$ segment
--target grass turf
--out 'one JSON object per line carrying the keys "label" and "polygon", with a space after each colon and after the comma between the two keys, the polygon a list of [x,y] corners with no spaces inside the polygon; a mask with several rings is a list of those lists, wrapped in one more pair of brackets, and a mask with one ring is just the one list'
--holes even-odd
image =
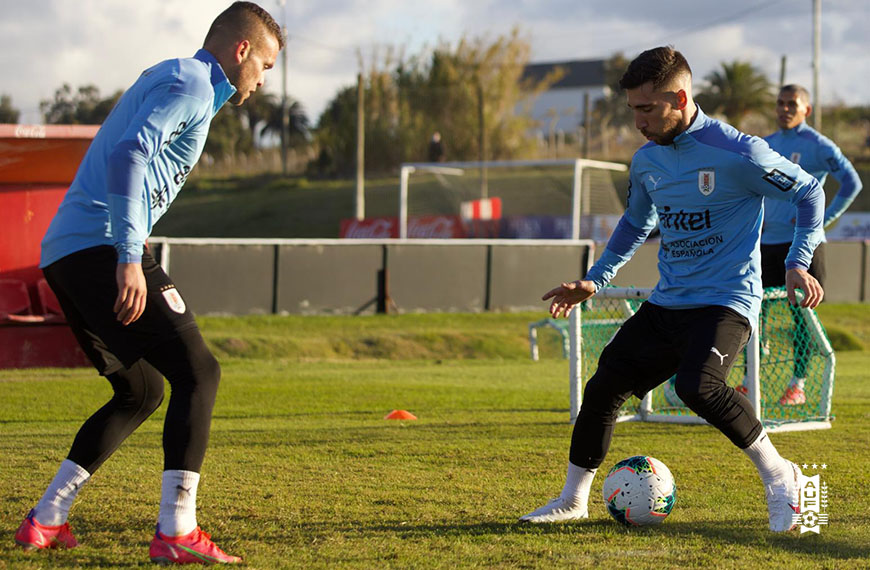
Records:
{"label": "grass turf", "polygon": [[[676,476],[679,498],[672,514],[659,528],[623,529],[609,518],[600,498],[602,475],[593,484],[590,521],[573,524],[530,526],[516,524],[516,518],[557,494],[563,482],[571,429],[567,419],[567,363],[554,356],[533,364],[521,342],[511,351],[485,343],[465,358],[442,358],[438,337],[478,339],[491,334],[524,339],[528,318],[516,315],[407,315],[385,318],[302,318],[290,329],[271,319],[203,319],[207,339],[291,338],[299,346],[333,346],[318,337],[334,337],[354,347],[360,338],[409,337],[436,357],[421,358],[418,351],[395,350],[389,359],[362,353],[311,350],[301,359],[275,340],[261,344],[269,349],[222,356],[223,376],[199,496],[199,521],[220,545],[255,568],[438,568],[575,567],[624,568],[864,568],[870,552],[870,524],[866,517],[866,471],[861,460],[870,436],[870,388],[864,380],[870,353],[861,350],[838,354],[833,430],[772,435],[783,455],[799,462],[827,464],[828,470],[817,470],[830,488],[830,524],[818,535],[773,535],[767,529],[763,490],[751,463],[712,427],[620,423],[606,465],[633,454],[651,454],[665,462]],[[82,547],[71,551],[25,553],[14,547],[11,534],[54,474],[82,420],[110,395],[109,385],[87,369],[0,371],[0,528],[7,539],[0,541],[0,568],[123,568],[148,565],[147,547],[156,517],[162,461],[160,438],[165,405],[136,432],[91,480],[74,506],[70,521]],[[393,408],[409,409],[421,419],[409,423],[382,419]],[[866,324],[859,324],[853,334],[862,339]]]}

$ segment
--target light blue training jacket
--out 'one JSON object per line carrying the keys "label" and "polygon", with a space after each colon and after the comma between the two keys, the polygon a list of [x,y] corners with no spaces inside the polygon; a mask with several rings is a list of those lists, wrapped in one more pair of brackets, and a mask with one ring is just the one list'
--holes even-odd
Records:
{"label": "light blue training jacket", "polygon": [[140,263],[146,240],[155,224],[176,197],[202,152],[212,118],[236,91],[212,54],[202,48],[191,58],[166,60],[146,70],[120,99],[95,136],[64,198],[43,239],[40,266],[44,267],[74,252],[100,245],[114,245],[121,263]]}
{"label": "light blue training jacket", "polygon": [[[823,225],[827,227],[843,214],[861,190],[862,183],[854,167],[833,142],[803,122],[792,129],[782,129],[764,138],[771,148],[802,167],[806,171],[815,177],[823,187],[828,173],[839,182],[840,188],[825,211]],[[765,200],[765,212],[761,240],[761,244],[779,244],[791,242],[794,231],[795,209],[788,203]]]}
{"label": "light blue training jacket", "polygon": [[822,221],[824,194],[818,181],[795,164],[770,149],[763,139],[743,134],[727,124],[707,117],[699,107],[692,124],[669,145],[646,144],[637,151],[632,160],[626,209],[600,258],[586,275],[599,289],[608,283],[658,223],[661,233],[658,267],[660,279],[648,301],[669,308],[693,308],[716,305],[730,307],[755,324],[760,307],[762,293],[759,246],[764,197],[784,201],[797,209],[797,223],[793,231],[794,240],[786,261],[787,268],[808,268],[815,248],[823,238]]}

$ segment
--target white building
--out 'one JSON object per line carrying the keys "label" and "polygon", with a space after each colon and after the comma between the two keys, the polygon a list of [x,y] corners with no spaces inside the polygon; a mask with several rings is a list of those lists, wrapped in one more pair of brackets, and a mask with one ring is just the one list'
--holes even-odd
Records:
{"label": "white building", "polygon": [[535,63],[527,65],[522,78],[540,81],[556,69],[560,69],[564,72],[563,76],[546,91],[537,96],[531,103],[531,115],[538,123],[536,130],[541,138],[545,140],[554,133],[577,136],[584,123],[584,97],[588,92],[590,108],[594,107],[595,101],[603,97],[608,89],[605,78],[605,60],[570,61]]}

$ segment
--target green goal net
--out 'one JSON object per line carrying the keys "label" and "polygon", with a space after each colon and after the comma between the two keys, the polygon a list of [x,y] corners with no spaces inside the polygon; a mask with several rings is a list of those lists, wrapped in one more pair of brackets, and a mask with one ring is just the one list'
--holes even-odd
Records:
{"label": "green goal net", "polygon": [[[727,381],[729,385],[742,391],[752,402],[759,418],[768,430],[780,431],[830,428],[831,404],[834,381],[835,355],[819,318],[813,310],[790,306],[783,288],[765,289],[759,323],[746,348],[734,363]],[[600,353],[625,320],[633,314],[649,294],[649,289],[605,288],[582,305],[580,311],[574,311],[570,320],[561,322],[570,340],[568,354],[571,361],[571,420],[576,418],[582,395],[582,384],[594,374]],[[672,377],[641,400],[633,397],[621,409],[620,420],[656,421],[682,423],[704,423],[677,397]]]}

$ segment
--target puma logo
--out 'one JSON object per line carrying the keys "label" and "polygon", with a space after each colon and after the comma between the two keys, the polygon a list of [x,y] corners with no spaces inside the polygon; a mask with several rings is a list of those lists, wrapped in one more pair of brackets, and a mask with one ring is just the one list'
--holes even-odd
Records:
{"label": "puma logo", "polygon": [[652,174],[648,175],[648,179],[653,185],[653,189],[656,190],[657,188],[657,184],[661,181],[662,177],[660,177],[657,179],[653,178]]}
{"label": "puma logo", "polygon": [[729,356],[728,354],[722,355],[716,347],[712,347],[710,352],[712,352],[720,358],[720,365],[724,365],[724,358]]}

